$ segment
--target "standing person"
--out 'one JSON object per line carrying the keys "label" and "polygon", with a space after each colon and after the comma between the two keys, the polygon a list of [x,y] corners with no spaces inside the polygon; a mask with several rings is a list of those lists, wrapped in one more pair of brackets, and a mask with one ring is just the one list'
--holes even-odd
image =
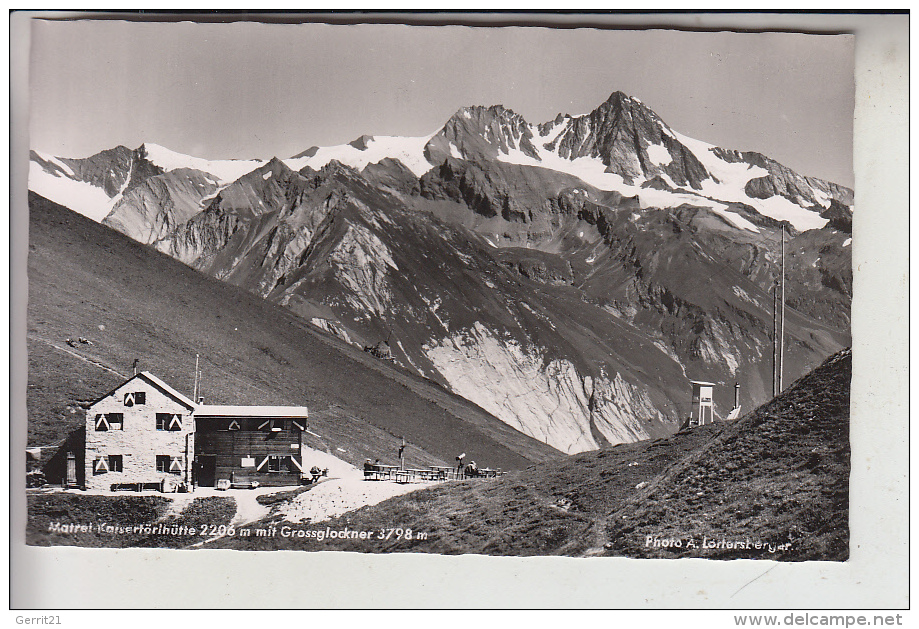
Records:
{"label": "standing person", "polygon": [[457,463],[457,477],[458,479],[463,477],[464,461],[465,455],[467,454],[463,453],[456,457]]}

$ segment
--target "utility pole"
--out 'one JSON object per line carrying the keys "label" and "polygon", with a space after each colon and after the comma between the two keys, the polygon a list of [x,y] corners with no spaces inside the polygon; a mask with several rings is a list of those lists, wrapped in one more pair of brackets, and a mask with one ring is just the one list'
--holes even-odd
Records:
{"label": "utility pole", "polygon": [[200,355],[196,354],[196,360],[194,380],[194,391],[193,400],[197,403],[198,398],[199,372],[199,356]]}
{"label": "utility pole", "polygon": [[781,261],[781,312],[779,336],[779,356],[778,379],[778,392],[781,393],[783,389],[784,346],[785,301],[785,230],[782,224]]}
{"label": "utility pole", "polygon": [[772,290],[773,296],[773,322],[772,345],[772,378],[773,398],[778,394],[778,380],[777,376],[778,366],[778,282],[774,282]]}
{"label": "utility pole", "polygon": [[404,471],[404,453],[406,445],[404,435],[402,438],[402,443],[399,449],[400,469]]}

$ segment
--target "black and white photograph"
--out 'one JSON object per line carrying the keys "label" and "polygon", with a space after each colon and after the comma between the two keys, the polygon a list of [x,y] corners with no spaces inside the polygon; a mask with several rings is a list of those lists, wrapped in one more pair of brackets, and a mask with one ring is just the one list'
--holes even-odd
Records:
{"label": "black and white photograph", "polygon": [[277,551],[534,557],[838,563],[850,560],[851,469],[850,402],[853,368],[853,250],[858,248],[854,138],[856,38],[852,33],[524,26],[171,19],[53,19],[31,21],[28,63],[28,276],[25,444],[25,509],[26,546],[156,550],[180,553]]}

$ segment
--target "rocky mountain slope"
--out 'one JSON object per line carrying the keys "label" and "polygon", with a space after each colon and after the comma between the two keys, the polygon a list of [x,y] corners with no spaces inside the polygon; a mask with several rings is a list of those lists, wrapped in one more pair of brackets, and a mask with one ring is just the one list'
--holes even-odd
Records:
{"label": "rocky mountain slope", "polygon": [[[734,381],[740,382],[744,407],[759,404],[771,393],[772,298],[783,228],[788,252],[785,380],[789,382],[850,342],[852,190],[796,173],[758,153],[725,150],[678,134],[640,101],[616,91],[592,113],[534,125],[502,106],[462,108],[432,135],[414,138],[364,136],[340,147],[312,147],[293,157],[262,162],[205,161],[146,144],[133,152],[122,148],[80,161],[33,154],[31,188],[211,275],[291,309],[306,320],[358,347],[386,347],[396,363],[465,397],[512,426],[567,453],[670,434],[688,411],[688,378],[725,384],[716,391],[716,415],[730,409]],[[98,163],[109,163],[109,179],[100,178]]]}
{"label": "rocky mountain slope", "polygon": [[[86,405],[130,376],[133,360],[180,391],[192,396],[196,355],[201,355],[199,393],[211,404],[306,405],[310,410],[308,445],[360,466],[367,457],[396,464],[403,435],[407,443],[406,457],[413,465],[450,464],[459,452],[504,469],[516,469],[535,461],[562,457],[558,451],[510,427],[468,401],[397,366],[376,359],[305,322],[286,309],[214,279],[33,193],[30,197],[29,294],[28,323],[29,378],[27,397],[29,446],[54,445],[84,422]],[[65,342],[82,337],[89,343]]]}

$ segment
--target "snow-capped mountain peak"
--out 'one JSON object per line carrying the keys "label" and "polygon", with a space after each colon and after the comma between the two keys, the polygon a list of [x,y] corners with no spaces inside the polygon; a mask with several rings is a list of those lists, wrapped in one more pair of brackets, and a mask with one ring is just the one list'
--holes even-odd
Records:
{"label": "snow-capped mountain peak", "polygon": [[138,150],[139,154],[153,164],[167,172],[182,168],[194,169],[214,175],[223,185],[228,184],[264,164],[264,160],[210,160],[199,158],[176,152],[154,143],[145,142]]}
{"label": "snow-capped mountain peak", "polygon": [[[598,189],[637,198],[643,207],[669,208],[688,204],[709,209],[737,228],[756,232],[756,224],[741,215],[750,210],[772,220],[785,221],[799,232],[819,228],[829,221],[824,215],[833,201],[851,207],[852,192],[833,183],[799,175],[759,153],[730,151],[688,137],[671,129],[660,117],[638,99],[616,90],[592,112],[578,116],[560,114],[552,121],[534,125],[503,105],[462,107],[436,132],[420,137],[362,135],[349,143],[337,146],[311,148],[283,161],[294,172],[306,167],[318,170],[333,161],[361,170],[388,158],[398,160],[418,178],[448,160],[472,160],[480,163],[499,162],[543,168],[573,176]],[[99,220],[107,214],[125,191],[147,176],[186,168],[206,173],[220,189],[265,164],[265,160],[209,160],[182,154],[153,143],[145,143],[132,153],[129,149],[93,156],[92,177],[79,172],[82,160],[65,159],[33,152],[30,188]],[[110,174],[99,175],[111,160]],[[135,163],[145,163],[140,171],[132,170]]]}
{"label": "snow-capped mountain peak", "polygon": [[333,160],[360,170],[369,164],[373,164],[387,158],[397,159],[419,177],[431,168],[431,163],[425,158],[425,146],[435,133],[420,137],[380,136],[364,135],[347,144],[327,147],[314,147],[284,161],[291,169],[298,171],[305,167],[318,170]]}

